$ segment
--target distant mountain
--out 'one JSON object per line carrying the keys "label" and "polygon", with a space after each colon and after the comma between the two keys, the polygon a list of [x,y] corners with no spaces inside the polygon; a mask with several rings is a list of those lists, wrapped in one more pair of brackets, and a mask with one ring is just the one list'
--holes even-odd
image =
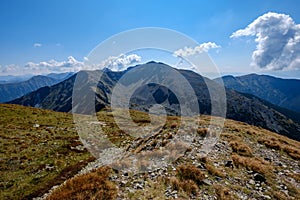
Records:
{"label": "distant mountain", "polygon": [[[170,115],[180,115],[180,106],[176,97],[171,90],[161,85],[155,84],[147,84],[148,73],[156,72],[157,75],[156,80],[164,80],[167,74],[163,69],[168,66],[162,63],[151,62],[140,66],[149,69],[146,73],[143,69],[140,73],[139,66],[134,67],[122,72],[113,72],[109,70],[101,71],[82,71],[74,75],[68,79],[60,83],[50,87],[44,87],[9,103],[65,112],[71,112],[72,108],[72,98],[74,82],[79,80],[80,91],[87,91],[80,97],[80,101],[76,102],[76,98],[74,98],[73,105],[74,111],[78,113],[88,113],[92,112],[90,105],[91,99],[95,98],[95,107],[97,111],[106,106],[110,106],[112,91],[117,82],[122,85],[126,85],[138,82],[143,86],[137,89],[130,98],[130,105],[132,109],[144,111],[148,111],[151,106],[160,102],[164,106]],[[249,97],[230,89],[226,89],[227,102],[227,113],[226,117],[253,125],[259,126],[300,141],[300,128],[299,121],[293,121],[288,117],[282,113],[275,107],[271,107],[263,101],[258,98]],[[211,105],[210,92],[218,94],[221,89],[219,84],[194,72],[185,70],[177,70],[189,82],[196,94],[200,112],[203,114],[211,114]],[[129,70],[136,70],[132,75],[127,82],[122,82],[122,77],[126,72],[126,77],[131,75]],[[172,88],[172,80],[169,83]],[[208,90],[207,85],[212,89]],[[188,103],[193,105],[195,103]]]}
{"label": "distant mountain", "polygon": [[[104,89],[110,94],[117,80],[112,77],[118,73],[110,72],[105,73],[102,77],[102,81],[98,82],[99,77],[102,75],[102,71],[81,71],[72,76],[68,79],[55,85],[43,87],[20,98],[14,100],[8,103],[23,105],[40,108],[52,110],[62,112],[71,112],[72,108],[72,101],[73,87],[76,79],[79,75],[82,79],[82,86],[83,90],[88,91],[92,91],[95,95],[93,86],[97,85],[102,88],[97,92],[101,92],[97,96],[97,100],[96,105],[98,110],[109,104],[109,98],[105,92],[101,93]],[[90,110],[81,110],[80,113],[86,113],[91,112]],[[86,97],[86,101],[81,103],[90,102],[90,97]]]}
{"label": "distant mountain", "polygon": [[74,72],[66,72],[64,73],[51,73],[45,76],[47,76],[47,77],[59,80],[63,80],[67,79],[73,75],[74,75]]}
{"label": "distant mountain", "polygon": [[27,75],[19,76],[8,75],[4,76],[0,76],[0,84],[16,83],[19,82],[25,81],[31,78],[32,77],[34,76],[32,75]]}
{"label": "distant mountain", "polygon": [[46,76],[39,75],[33,77],[28,80],[20,82],[3,84],[0,84],[0,102],[5,102],[13,100],[29,93],[38,89],[42,87],[49,86],[51,86],[60,82],[70,77],[73,73],[65,73],[61,74],[50,74]]}
{"label": "distant mountain", "polygon": [[[243,93],[248,93],[254,95],[272,103],[278,106],[299,112],[300,112],[300,80],[292,79],[283,79],[265,75],[250,74],[248,75],[235,77],[233,76],[226,76],[222,77],[225,87],[230,88]],[[216,81],[220,81],[220,78],[217,78]]]}

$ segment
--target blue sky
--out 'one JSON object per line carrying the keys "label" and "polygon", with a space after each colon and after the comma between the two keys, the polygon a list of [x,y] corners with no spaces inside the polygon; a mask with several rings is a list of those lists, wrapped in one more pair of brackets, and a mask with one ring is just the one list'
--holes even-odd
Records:
{"label": "blue sky", "polygon": [[[244,29],[257,18],[269,12],[282,13],[290,16],[296,24],[300,24],[300,1],[294,0],[251,0],[239,1],[235,0],[189,1],[135,1],[131,0],[125,1],[95,1],[47,0],[7,1],[0,1],[0,22],[1,26],[0,37],[0,60],[1,70],[10,66],[19,69],[29,62],[34,63],[46,62],[52,60],[59,62],[65,62],[71,56],[80,62],[96,46],[104,40],[113,35],[126,30],[143,27],[161,27],[176,30],[191,37],[200,43],[213,42],[222,47],[217,50],[211,49],[209,53],[221,72],[225,73],[243,74],[252,72],[274,74],[272,75],[300,78],[300,72],[296,67],[291,70],[271,69],[262,72],[251,66],[251,57],[256,48],[256,44],[253,36],[230,38],[233,33],[240,29]],[[0,76],[15,72],[7,70],[2,70]],[[26,70],[19,73],[24,74]]]}

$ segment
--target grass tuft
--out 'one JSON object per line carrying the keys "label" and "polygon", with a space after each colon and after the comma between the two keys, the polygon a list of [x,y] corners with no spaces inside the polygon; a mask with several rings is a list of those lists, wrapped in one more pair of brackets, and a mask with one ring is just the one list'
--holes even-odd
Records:
{"label": "grass tuft", "polygon": [[273,168],[270,164],[270,163],[264,160],[257,158],[253,158],[241,156],[234,154],[233,156],[232,154],[232,159],[235,165],[235,166],[239,167],[241,166],[253,171],[259,173],[266,175],[272,175],[270,174],[273,170]]}
{"label": "grass tuft", "polygon": [[177,167],[177,174],[181,181],[182,180],[191,180],[198,184],[199,186],[202,182],[202,181],[205,177],[204,173],[199,169],[193,165],[187,164],[189,165],[183,165],[183,164]]}
{"label": "grass tuft", "polygon": [[231,141],[229,144],[232,149],[232,151],[242,156],[246,156],[251,157],[253,156],[252,151],[252,149],[247,145],[241,141],[239,141],[233,140],[235,141]]}
{"label": "grass tuft", "polygon": [[211,175],[221,177],[225,177],[225,175],[221,170],[216,168],[213,164],[206,164],[205,166],[208,171]]}
{"label": "grass tuft", "polygon": [[220,185],[216,185],[214,186],[217,197],[218,200],[232,200],[237,199],[235,198],[230,194],[230,190],[227,188]]}
{"label": "grass tuft", "polygon": [[284,140],[273,137],[266,137],[258,140],[259,143],[264,144],[267,148],[271,148],[272,149],[284,151],[286,153],[292,158],[298,160],[300,160],[300,151],[299,147],[297,148],[291,144],[290,144],[285,141]]}
{"label": "grass tuft", "polygon": [[47,200],[73,199],[81,200],[90,199],[108,200],[115,199],[117,195],[117,187],[113,183],[108,180],[109,175],[111,171],[109,167],[103,167],[86,174],[80,175],[68,180],[68,181],[59,188],[53,191],[50,196],[47,197]]}

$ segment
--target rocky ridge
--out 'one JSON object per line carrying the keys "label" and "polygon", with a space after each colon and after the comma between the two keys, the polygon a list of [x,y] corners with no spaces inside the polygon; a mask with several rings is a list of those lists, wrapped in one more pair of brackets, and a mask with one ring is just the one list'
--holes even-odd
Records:
{"label": "rocky ridge", "polygon": [[[111,171],[108,180],[115,185],[117,191],[115,195],[112,199],[246,199],[298,199],[300,192],[300,167],[299,163],[300,155],[299,142],[294,141],[260,128],[251,126],[244,123],[227,120],[225,127],[221,135],[219,140],[207,156],[203,156],[200,154],[204,139],[205,134],[207,134],[209,117],[205,117],[201,122],[203,127],[197,131],[197,135],[185,152],[174,161],[166,165],[153,170],[148,170],[148,166],[144,166],[145,170],[136,174],[128,168],[117,169],[115,166]],[[153,151],[160,148],[162,143],[158,144],[157,141],[160,137],[164,141],[176,136],[176,126],[167,130],[168,137],[158,134],[154,137],[134,140],[128,151],[135,151],[138,149],[142,151],[150,150]],[[83,176],[103,167],[99,159],[89,164],[76,175],[73,179]],[[59,194],[63,191],[68,189],[63,186],[69,185],[67,180],[63,185],[53,190],[50,194],[46,194],[43,199],[55,199],[55,194]],[[198,176],[191,175],[190,172],[197,175]]]}

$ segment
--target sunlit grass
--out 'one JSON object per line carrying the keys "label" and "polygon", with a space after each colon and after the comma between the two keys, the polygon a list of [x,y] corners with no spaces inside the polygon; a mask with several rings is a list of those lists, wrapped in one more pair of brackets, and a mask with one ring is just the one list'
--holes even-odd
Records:
{"label": "sunlit grass", "polygon": [[85,150],[79,151],[72,148],[82,144],[73,126],[72,115],[64,113],[59,113],[50,111],[12,105],[0,105],[0,158],[0,199],[21,199],[34,197],[43,194],[54,185],[60,183],[73,175],[85,165],[89,161],[93,160],[89,152]]}

